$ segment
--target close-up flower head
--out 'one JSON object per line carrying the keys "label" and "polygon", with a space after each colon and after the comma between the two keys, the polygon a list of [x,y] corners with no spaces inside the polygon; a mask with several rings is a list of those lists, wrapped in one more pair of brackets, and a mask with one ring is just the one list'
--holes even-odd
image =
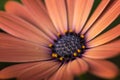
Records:
{"label": "close-up flower head", "polygon": [[[74,80],[76,76],[80,76],[88,72],[93,75],[94,75],[103,79],[110,79],[114,80],[115,77],[120,74],[120,70],[118,66],[108,59],[120,55],[120,22],[112,27],[108,27],[120,16],[120,0],[99,0],[99,3],[93,11],[93,7],[97,0],[21,0],[21,2],[14,1],[12,0],[8,0],[4,6],[5,10],[0,10],[0,30],[1,28],[0,37],[0,63],[11,63],[13,64],[0,69],[0,80],[8,80],[13,78],[17,78],[14,80]],[[82,80],[81,78],[77,80]],[[91,80],[90,78],[86,80]]]}

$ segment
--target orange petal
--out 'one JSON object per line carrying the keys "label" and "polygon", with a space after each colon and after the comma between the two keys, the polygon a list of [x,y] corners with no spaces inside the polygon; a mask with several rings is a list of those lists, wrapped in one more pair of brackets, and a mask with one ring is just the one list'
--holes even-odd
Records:
{"label": "orange petal", "polygon": [[8,1],[5,6],[5,11],[6,9],[7,13],[13,14],[31,23],[37,26],[35,23],[36,23],[33,18],[29,11],[25,8],[26,7],[21,4],[17,2],[13,1]]}
{"label": "orange petal", "polygon": [[60,68],[49,80],[73,80],[73,76],[71,72],[70,71],[70,67],[69,63],[67,64],[63,64]]}
{"label": "orange petal", "polygon": [[94,0],[76,0],[75,3],[74,11],[74,15],[72,16],[74,16],[73,21],[73,25],[75,28],[75,30],[78,34],[80,31],[83,27],[88,17],[91,10],[92,6],[94,2]]}
{"label": "orange petal", "polygon": [[112,23],[110,22],[112,22],[119,16],[120,12],[120,0],[114,0],[113,3],[114,4],[111,4],[107,10],[103,12],[103,13],[100,17],[94,24],[91,29],[87,32],[87,41],[88,41],[94,38],[95,37],[106,28]]}
{"label": "orange petal", "polygon": [[89,72],[97,76],[104,78],[111,79],[116,77],[118,73],[118,70],[116,66],[110,62],[103,60],[97,60],[85,58],[83,59],[86,60],[88,62],[90,69],[90,71]]}
{"label": "orange petal", "polygon": [[30,24],[25,21],[24,20],[12,15],[8,14],[4,12],[0,12],[0,28],[13,35],[19,38],[30,41],[34,42],[39,43],[42,45],[47,45],[51,43],[52,42],[54,41],[52,40],[46,35],[37,28],[31,24]]}
{"label": "orange petal", "polygon": [[66,64],[63,64],[58,70],[49,80],[64,80],[62,78],[66,68],[67,67]]}
{"label": "orange petal", "polygon": [[69,30],[73,30],[73,19],[74,15],[73,17],[74,13],[75,0],[66,0],[67,4],[67,8],[68,14],[67,13],[68,17],[68,22]]}
{"label": "orange petal", "polygon": [[53,23],[55,26],[55,27],[59,29],[62,34],[66,33],[64,32],[67,31],[67,16],[65,2],[64,0],[54,0],[48,1],[50,0],[45,0],[45,3],[48,10],[49,14],[50,17],[53,22]]}
{"label": "orange petal", "polygon": [[[31,80],[40,80],[45,79],[49,80],[47,78],[51,77],[51,75],[52,75],[59,69],[60,65],[59,63],[58,65],[56,65],[52,67],[47,70],[45,70],[45,71],[41,73],[41,71],[39,72],[36,71],[36,74],[33,74],[33,76],[26,79]],[[38,69],[38,71],[39,71],[39,70]],[[35,75],[35,76],[34,77],[34,75]]]}
{"label": "orange petal", "polygon": [[[46,34],[47,35],[48,35],[52,38],[57,38],[54,36],[58,33],[57,32],[51,21],[49,17],[46,9],[42,1],[43,0],[34,0],[36,1],[31,0],[27,1],[28,0],[22,0],[22,1],[24,5],[24,6],[21,5],[15,2],[8,2],[6,5],[7,12],[9,12],[18,16],[19,16],[24,19],[28,21],[30,21],[34,24],[36,24],[34,25],[41,29],[41,31],[45,32]],[[16,12],[17,10],[21,10],[17,12]],[[12,5],[13,7],[10,6]]]}
{"label": "orange petal", "polygon": [[[33,68],[34,69],[33,72],[28,73],[28,76],[29,76],[29,77],[27,78],[31,77],[29,74],[34,74],[34,72],[43,71],[47,71],[45,70],[50,69],[50,66],[52,66],[56,64],[58,64],[58,63],[51,61],[41,61],[43,62],[39,62],[25,63],[19,64],[8,67],[0,71],[0,79],[5,79],[17,77],[19,80],[26,80],[21,78],[25,77],[23,78],[27,77],[27,74],[23,75],[21,74],[31,69],[31,72]],[[22,75],[22,77],[18,77],[21,76]]]}
{"label": "orange petal", "polygon": [[77,60],[79,64],[81,67],[81,73],[83,73],[87,72],[89,68],[88,69],[89,66],[88,65],[83,59],[77,58]]}
{"label": "orange petal", "polygon": [[101,45],[111,41],[112,40],[120,36],[120,31],[117,30],[120,30],[120,24],[118,25],[112,29],[102,34],[96,38],[87,43],[87,44],[89,47],[93,47]]}
{"label": "orange petal", "polygon": [[111,0],[101,0],[100,4],[99,4],[94,12],[90,18],[87,22],[85,26],[82,31],[82,34],[84,34],[92,25],[97,19],[103,11],[110,1]]}
{"label": "orange petal", "polygon": [[[52,67],[55,67],[58,68],[58,66],[60,66],[60,63],[54,61],[43,61],[43,62],[39,62],[37,65],[35,65],[26,69],[24,71],[22,71],[19,73],[18,77],[20,80],[28,80],[29,78],[30,80],[38,80],[37,78],[41,75],[42,77],[40,78],[40,80],[41,80],[41,78],[46,78],[46,75],[43,75],[46,71],[49,71],[50,69],[54,69]],[[46,74],[49,75],[50,73]],[[39,76],[38,75],[39,75]],[[43,76],[42,75],[43,75]],[[35,77],[36,77],[36,78]],[[31,78],[31,79],[30,78]]]}
{"label": "orange petal", "polygon": [[120,40],[118,40],[113,42],[112,42],[104,45],[93,48],[92,48],[88,50],[87,50],[83,56],[90,58],[99,59],[104,59],[113,57],[119,54],[120,52]]}
{"label": "orange petal", "polygon": [[34,62],[36,63],[31,63],[19,64],[8,67],[0,71],[0,79],[7,79],[17,77],[20,72],[23,71],[28,68],[38,64],[38,62]]}
{"label": "orange petal", "polygon": [[22,40],[19,39],[3,33],[0,33],[0,44],[1,42],[0,49],[0,62],[23,62],[34,61],[43,60],[47,60],[51,58],[49,53],[49,49],[46,48],[42,46],[29,42]]}
{"label": "orange petal", "polygon": [[73,61],[70,63],[71,72],[75,75],[79,75],[84,73],[88,70],[88,66],[86,62],[85,62],[81,59],[77,59]]}
{"label": "orange petal", "polygon": [[62,79],[63,80],[73,80],[74,76],[71,71],[70,68],[70,63],[68,63],[67,65],[66,63],[66,68],[63,74]]}

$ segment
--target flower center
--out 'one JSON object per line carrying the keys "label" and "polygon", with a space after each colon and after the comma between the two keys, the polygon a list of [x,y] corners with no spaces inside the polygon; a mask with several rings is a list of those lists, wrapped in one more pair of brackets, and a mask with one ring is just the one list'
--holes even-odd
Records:
{"label": "flower center", "polygon": [[85,44],[85,40],[84,35],[77,34],[73,32],[68,32],[64,35],[59,35],[59,38],[53,43],[55,44],[50,44],[49,47],[50,47],[52,51],[51,55],[53,59],[64,62],[69,62],[67,61],[73,60],[78,57],[80,58],[84,52],[86,48]]}

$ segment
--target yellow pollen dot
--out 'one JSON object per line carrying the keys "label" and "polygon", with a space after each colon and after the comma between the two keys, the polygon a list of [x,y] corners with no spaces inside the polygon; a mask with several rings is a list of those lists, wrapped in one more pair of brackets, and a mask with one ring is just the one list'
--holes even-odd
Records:
{"label": "yellow pollen dot", "polygon": [[85,47],[83,44],[82,48],[84,49]]}
{"label": "yellow pollen dot", "polygon": [[73,56],[76,57],[77,55],[76,51],[74,54],[73,52]]}
{"label": "yellow pollen dot", "polygon": [[65,30],[64,33],[67,33],[67,30]]}
{"label": "yellow pollen dot", "polygon": [[69,30],[69,32],[73,32],[73,30]]}
{"label": "yellow pollen dot", "polygon": [[82,50],[78,49],[77,52],[80,53],[81,51]]}
{"label": "yellow pollen dot", "polygon": [[61,34],[59,33],[57,34],[58,38]]}
{"label": "yellow pollen dot", "polygon": [[82,38],[84,38],[84,35],[79,36]]}
{"label": "yellow pollen dot", "polygon": [[52,57],[57,58],[58,56],[56,53],[52,53]]}
{"label": "yellow pollen dot", "polygon": [[62,61],[63,59],[63,57],[60,57],[59,60]]}
{"label": "yellow pollen dot", "polygon": [[54,44],[49,44],[49,47],[52,47],[53,45]]}

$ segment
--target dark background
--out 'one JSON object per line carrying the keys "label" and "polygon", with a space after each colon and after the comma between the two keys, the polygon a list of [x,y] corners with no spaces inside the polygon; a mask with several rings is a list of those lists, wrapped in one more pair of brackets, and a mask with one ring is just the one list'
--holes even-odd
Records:
{"label": "dark background", "polygon": [[[85,73],[85,74],[75,77],[75,80],[109,80],[107,79],[103,79],[95,76],[88,73]],[[114,27],[115,25],[120,24],[120,15],[106,30],[104,32]],[[117,57],[110,59],[109,60],[116,64],[120,69],[120,56],[117,56]],[[0,62],[0,70],[8,66],[16,64],[17,63],[4,63]],[[89,17],[91,16],[91,15],[94,11],[97,6],[100,2],[102,0],[95,0],[93,7],[93,8]],[[4,10],[4,7],[5,3],[9,0],[0,0],[0,10]],[[113,80],[120,80],[120,73],[119,76],[118,76],[114,79],[110,79]],[[0,32],[4,32],[4,31],[0,29]],[[21,1],[19,0],[14,0],[19,2]],[[120,39],[120,37],[116,38],[119,39]],[[16,80],[14,79],[9,79],[12,80]]]}

